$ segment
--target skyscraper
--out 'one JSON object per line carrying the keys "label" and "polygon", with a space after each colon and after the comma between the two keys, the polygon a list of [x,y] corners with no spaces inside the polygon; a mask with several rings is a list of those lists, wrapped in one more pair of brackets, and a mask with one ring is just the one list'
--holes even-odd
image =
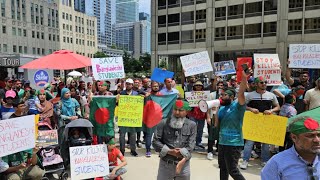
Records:
{"label": "skyscraper", "polygon": [[116,21],[117,25],[119,23],[134,22],[138,21],[139,17],[139,0],[116,0]]}
{"label": "skyscraper", "polygon": [[80,12],[85,13],[85,0],[74,0],[74,10]]}

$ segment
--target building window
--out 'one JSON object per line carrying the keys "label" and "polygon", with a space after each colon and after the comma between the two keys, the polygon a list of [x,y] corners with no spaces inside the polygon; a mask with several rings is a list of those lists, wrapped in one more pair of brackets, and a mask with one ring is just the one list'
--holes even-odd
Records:
{"label": "building window", "polygon": [[72,15],[70,14],[69,16],[69,20],[72,21]]}
{"label": "building window", "polygon": [[57,40],[59,43],[60,39],[60,36],[58,34],[57,36]]}
{"label": "building window", "polygon": [[262,14],[262,2],[256,2],[252,3],[247,3],[245,7],[245,16],[248,17],[261,16]]}
{"label": "building window", "polygon": [[49,34],[48,37],[49,41],[51,41],[51,34]]}
{"label": "building window", "polygon": [[225,27],[217,27],[219,28],[215,28],[215,39],[216,41],[221,40],[225,40]]}
{"label": "building window", "polygon": [[36,48],[34,47],[31,49],[33,50],[33,54],[36,54]]}
{"label": "building window", "polygon": [[246,24],[245,27],[245,38],[256,38],[261,37],[261,23],[257,23],[259,24]]}
{"label": "building window", "polygon": [[219,7],[221,8],[216,8],[215,11],[215,21],[225,20],[226,18],[226,7]]}
{"label": "building window", "polygon": [[168,33],[168,44],[179,44],[179,39],[180,41],[179,36],[179,32],[172,32]]}
{"label": "building window", "polygon": [[22,29],[20,28],[18,28],[18,36],[22,36]]}
{"label": "building window", "polygon": [[70,38],[70,42],[72,45],[73,41],[73,38]]}
{"label": "building window", "polygon": [[24,28],[23,33],[24,37],[27,37],[27,30],[25,29]]}
{"label": "building window", "polygon": [[17,46],[15,45],[13,45],[13,52],[16,53],[17,53]]}
{"label": "building window", "polygon": [[19,46],[19,53],[22,54],[23,53],[23,49],[22,46]]}
{"label": "building window", "polygon": [[196,29],[195,32],[195,36],[196,42],[205,42],[206,36],[206,29]]}
{"label": "building window", "polygon": [[78,44],[78,39],[76,37],[76,44]]}
{"label": "building window", "polygon": [[70,25],[69,29],[70,27],[70,31],[72,31],[72,25]]}
{"label": "building window", "polygon": [[65,44],[66,40],[66,37],[63,37],[63,41]]}
{"label": "building window", "polygon": [[205,9],[203,10],[197,10],[196,13],[196,23],[201,23],[206,22],[206,10]]}
{"label": "building window", "polygon": [[319,33],[320,31],[320,17],[316,18],[309,18],[305,19],[305,34],[314,33]]}
{"label": "building window", "polygon": [[168,8],[170,8],[179,7],[180,5],[180,0],[168,0]]}
{"label": "building window", "polygon": [[3,44],[3,52],[8,52],[8,48],[7,44]]}
{"label": "building window", "polygon": [[42,55],[45,55],[45,50],[46,49],[42,48]]}
{"label": "building window", "polygon": [[35,38],[35,31],[32,31],[32,38]]}
{"label": "building window", "polygon": [[305,4],[306,8],[306,10],[319,9],[320,9],[320,0],[306,0]]}
{"label": "building window", "polygon": [[55,40],[56,42],[56,36],[53,34],[52,38],[54,42]]}
{"label": "building window", "polygon": [[40,32],[37,32],[37,39],[40,39]]}
{"label": "building window", "polygon": [[15,37],[16,33],[16,27],[12,27],[12,35],[14,35]]}
{"label": "building window", "polygon": [[40,53],[41,49],[39,48],[37,48],[37,54],[40,55],[41,55],[41,51]]}
{"label": "building window", "polygon": [[229,26],[227,30],[227,37],[228,35],[227,39],[229,40],[234,39],[242,39],[243,26],[241,25],[237,26]]}
{"label": "building window", "polygon": [[302,32],[302,20],[300,19],[296,19],[292,20],[289,20],[288,23],[288,33],[289,35],[296,34],[301,34]]}
{"label": "building window", "polygon": [[82,41],[82,45],[85,45],[85,41],[83,39]]}
{"label": "building window", "polygon": [[5,6],[6,8],[5,1],[3,0],[1,0],[1,16],[4,17],[5,17],[6,14],[5,13],[6,9]]}
{"label": "building window", "polygon": [[66,13],[62,12],[62,19],[65,19],[65,14]]}
{"label": "building window", "polygon": [[194,31],[192,30],[188,30],[190,31],[181,31],[181,43],[193,43],[194,41]]}
{"label": "building window", "polygon": [[276,36],[277,28],[277,22],[267,22],[269,23],[264,23],[263,36],[265,37],[272,36]]}
{"label": "building window", "polygon": [[241,4],[242,5],[238,5],[230,6],[228,8],[228,19],[233,19],[242,18],[243,16],[243,5]]}
{"label": "building window", "polygon": [[2,26],[2,33],[5,34],[6,34],[6,26]]}
{"label": "building window", "polygon": [[41,39],[44,39],[44,33],[42,31],[41,35]]}
{"label": "building window", "polygon": [[69,43],[69,37],[67,37],[67,43]]}
{"label": "building window", "polygon": [[289,0],[289,12],[302,11],[303,9],[303,0]]}
{"label": "building window", "polygon": [[28,54],[28,47],[26,46],[24,46],[24,54]]}
{"label": "building window", "polygon": [[176,14],[172,14],[168,15],[168,26],[175,26],[179,25],[180,19],[180,14],[178,13]]}
{"label": "building window", "polygon": [[277,14],[277,5],[278,1],[277,3],[278,0],[265,0],[264,3],[264,13],[265,15],[272,14]]}
{"label": "building window", "polygon": [[[166,15],[161,15],[163,16],[158,16],[158,27],[166,27]],[[187,18],[187,13],[182,13],[182,21]],[[193,14],[193,11],[192,12]]]}

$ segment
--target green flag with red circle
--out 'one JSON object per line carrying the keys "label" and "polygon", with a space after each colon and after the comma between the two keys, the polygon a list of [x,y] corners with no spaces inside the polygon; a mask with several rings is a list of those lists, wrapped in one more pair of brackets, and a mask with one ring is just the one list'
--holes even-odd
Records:
{"label": "green flag with red circle", "polygon": [[116,105],[116,97],[112,96],[94,96],[91,101],[90,104],[90,120],[94,127],[93,130],[93,134],[99,136],[110,136],[114,137],[115,133],[114,132],[114,113]]}

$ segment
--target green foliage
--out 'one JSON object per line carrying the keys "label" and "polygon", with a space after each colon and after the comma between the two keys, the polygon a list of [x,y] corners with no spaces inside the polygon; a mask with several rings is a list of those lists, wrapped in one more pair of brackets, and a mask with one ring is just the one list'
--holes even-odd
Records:
{"label": "green foliage", "polygon": [[166,61],[164,60],[160,60],[159,64],[159,68],[161,68],[168,69],[168,65]]}
{"label": "green foliage", "polygon": [[94,54],[94,58],[100,58],[109,57],[104,53],[99,51]]}
{"label": "green foliage", "polygon": [[150,73],[151,69],[151,55],[147,53],[146,53],[138,59],[138,60],[134,58],[126,51],[124,51],[123,60],[124,61],[125,73]]}

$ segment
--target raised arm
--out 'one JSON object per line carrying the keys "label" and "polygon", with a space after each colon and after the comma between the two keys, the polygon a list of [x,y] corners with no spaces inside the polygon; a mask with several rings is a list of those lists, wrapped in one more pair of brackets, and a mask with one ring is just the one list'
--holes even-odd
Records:
{"label": "raised arm", "polygon": [[243,70],[242,72],[242,77],[239,90],[238,95],[238,102],[240,105],[244,105],[246,103],[245,101],[245,97],[244,93],[248,86],[247,79],[249,75],[250,77],[250,74],[246,74]]}

